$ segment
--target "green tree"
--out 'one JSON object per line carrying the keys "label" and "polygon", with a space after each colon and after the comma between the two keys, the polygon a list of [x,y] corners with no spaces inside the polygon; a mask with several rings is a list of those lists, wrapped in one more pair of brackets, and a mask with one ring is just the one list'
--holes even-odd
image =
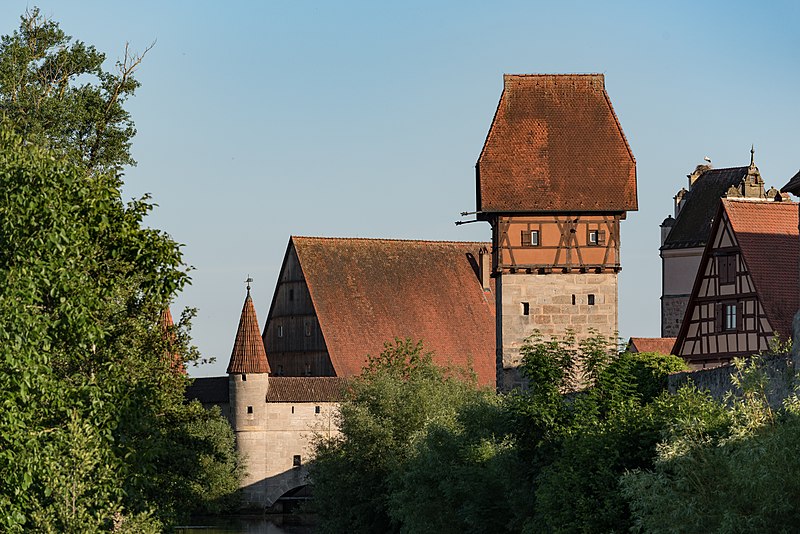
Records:
{"label": "green tree", "polygon": [[454,371],[441,370],[434,365],[430,353],[424,352],[421,343],[414,343],[409,340],[396,340],[379,355],[368,358],[368,364],[361,375],[351,383],[347,401],[341,405],[338,423],[341,433],[338,437],[316,442],[315,458],[309,468],[314,490],[314,508],[321,515],[321,532],[396,532],[402,525],[391,513],[391,503],[398,476],[414,453],[416,444],[425,437],[426,431],[433,426],[449,428],[456,422],[458,408],[476,395],[475,377]]}
{"label": "green tree", "polygon": [[63,31],[57,23],[42,16],[37,7],[23,14],[18,31],[0,38],[0,113],[24,141],[52,149],[93,172],[119,171],[123,166],[135,163],[130,154],[131,139],[136,133],[130,114],[122,105],[140,85],[133,75],[146,51],[140,55],[130,54],[127,45],[122,59],[116,62],[117,73],[104,70],[105,55],[90,45],[74,40]]}

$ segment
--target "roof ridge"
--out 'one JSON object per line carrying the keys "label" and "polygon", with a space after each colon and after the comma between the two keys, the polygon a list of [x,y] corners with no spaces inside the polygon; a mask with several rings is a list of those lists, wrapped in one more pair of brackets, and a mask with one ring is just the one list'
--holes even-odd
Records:
{"label": "roof ridge", "polygon": [[596,73],[519,73],[515,74],[509,73],[504,73],[504,76],[525,77],[558,77],[573,76],[590,77],[603,76],[604,78],[604,73],[600,73],[594,72]]}
{"label": "roof ridge", "polygon": [[470,244],[485,245],[491,241],[464,241],[442,240],[405,239],[401,238],[380,238],[358,237],[338,237],[316,236],[306,236],[292,235],[290,239],[309,240],[344,241],[366,241],[387,242],[410,243],[445,244],[452,244],[457,245]]}

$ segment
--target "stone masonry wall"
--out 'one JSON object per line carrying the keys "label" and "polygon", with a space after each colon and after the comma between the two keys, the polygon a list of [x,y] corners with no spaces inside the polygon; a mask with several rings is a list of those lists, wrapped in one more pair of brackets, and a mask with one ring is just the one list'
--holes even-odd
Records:
{"label": "stone masonry wall", "polygon": [[[521,360],[519,351],[525,340],[537,329],[546,337],[554,336],[561,337],[569,328],[574,331],[578,340],[587,339],[592,329],[603,335],[616,338],[618,327],[618,277],[616,273],[569,273],[565,274],[503,274],[499,280],[498,319],[498,330],[501,334],[502,355],[498,355],[498,389],[506,391],[524,384],[517,369]],[[590,294],[594,299],[594,305],[589,305]],[[527,316],[524,312],[527,303]]]}
{"label": "stone masonry wall", "polygon": [[689,300],[689,295],[683,295],[679,296],[663,296],[661,299],[661,333],[662,337],[677,337]]}

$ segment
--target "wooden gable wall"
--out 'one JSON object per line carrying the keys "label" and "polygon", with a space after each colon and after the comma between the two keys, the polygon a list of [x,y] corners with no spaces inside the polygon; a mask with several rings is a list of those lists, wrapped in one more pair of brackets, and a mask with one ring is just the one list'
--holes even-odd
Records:
{"label": "wooden gable wall", "polygon": [[262,337],[264,342],[272,374],[276,376],[336,376],[334,371],[316,313],[295,248],[290,241],[283,263]]}
{"label": "wooden gable wall", "polygon": [[682,356],[694,367],[704,367],[727,363],[735,356],[748,356],[767,349],[773,333],[761,303],[727,215],[724,210],[720,209],[710,241],[705,251],[677,342],[675,354]]}

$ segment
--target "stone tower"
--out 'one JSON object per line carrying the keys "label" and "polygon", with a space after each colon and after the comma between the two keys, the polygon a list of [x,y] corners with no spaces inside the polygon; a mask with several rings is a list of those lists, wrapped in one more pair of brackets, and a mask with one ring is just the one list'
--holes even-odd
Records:
{"label": "stone tower", "polygon": [[267,471],[267,407],[265,399],[269,384],[269,366],[248,284],[247,292],[239,322],[235,341],[227,371],[229,384],[230,421],[235,434],[238,451],[246,458],[247,472],[242,484],[243,490],[243,502],[248,503],[264,503],[266,490],[264,476]]}
{"label": "stone tower", "polygon": [[496,282],[497,389],[508,390],[523,383],[516,369],[520,361],[520,345],[537,329],[545,336],[561,336],[570,328],[579,340],[587,337],[592,329],[609,336],[617,336],[617,282],[620,263],[620,222],[629,210],[637,210],[636,162],[606,93],[603,74],[583,75],[505,75],[503,92],[477,165],[477,219],[490,222],[492,230],[492,274]]}

